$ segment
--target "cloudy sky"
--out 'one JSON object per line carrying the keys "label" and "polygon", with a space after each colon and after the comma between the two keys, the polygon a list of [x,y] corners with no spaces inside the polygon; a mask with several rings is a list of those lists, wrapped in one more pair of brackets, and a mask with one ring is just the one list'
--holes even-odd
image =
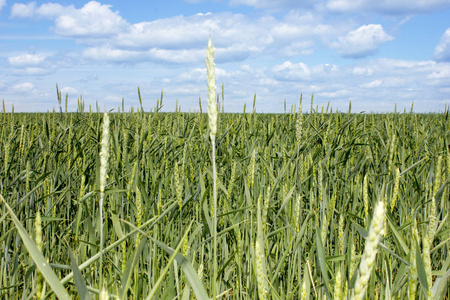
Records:
{"label": "cloudy sky", "polygon": [[324,107],[329,103],[334,110],[346,110],[351,100],[353,111],[380,112],[393,111],[396,102],[399,111],[409,110],[412,102],[416,112],[442,112],[446,103],[450,104],[450,0],[229,0],[204,1],[200,0],[132,1],[109,0],[91,1],[73,1],[67,0],[22,2],[0,0],[0,99],[4,100],[9,112],[13,104],[16,111],[45,111],[57,108],[56,83],[69,97],[69,110],[76,110],[78,97],[82,96],[86,103],[117,110],[124,97],[127,110],[138,105],[137,86],[141,91],[145,111],[151,111],[164,90],[164,111],[174,111],[177,99],[183,111],[197,111],[200,96],[206,108],[205,53],[208,37],[211,36],[216,49],[216,75],[218,88],[223,82],[225,89],[225,112],[241,112],[244,104],[251,105],[255,92],[257,112],[284,112],[284,99],[289,107],[298,101],[301,91],[304,97],[304,111],[309,111],[310,96],[314,93],[314,103]]}

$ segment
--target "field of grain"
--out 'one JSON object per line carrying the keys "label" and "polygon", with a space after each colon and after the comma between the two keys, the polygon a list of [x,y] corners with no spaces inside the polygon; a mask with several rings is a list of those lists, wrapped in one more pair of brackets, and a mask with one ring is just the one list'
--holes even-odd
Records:
{"label": "field of grain", "polygon": [[[448,110],[441,114],[392,113],[388,114],[357,114],[325,111],[302,114],[292,107],[290,114],[219,114],[216,142],[217,188],[217,294],[223,298],[240,299],[270,298],[274,299],[323,298],[344,299],[352,294],[376,202],[383,201],[385,209],[382,235],[367,285],[367,294],[376,299],[440,298],[449,291],[449,193],[446,185],[450,170]],[[193,298],[188,277],[196,274],[205,292],[210,295],[213,278],[212,252],[213,202],[211,146],[208,127],[208,114],[197,113],[146,113],[140,108],[134,112],[109,114],[109,156],[103,210],[104,253],[101,267],[99,263],[100,225],[100,158],[103,114],[96,112],[25,114],[1,113],[1,169],[0,298],[7,299],[42,297],[54,290],[36,268],[37,262],[30,253],[38,249],[49,263],[53,272],[69,294],[94,296],[100,289],[100,274],[109,293],[122,299],[145,299],[154,288],[154,298]],[[33,246],[28,245],[21,234],[30,236]],[[171,255],[176,247],[178,256]]]}
{"label": "field of grain", "polygon": [[[107,114],[98,110],[85,112],[84,101],[80,98],[77,112],[68,113],[66,107],[54,112],[22,114],[6,112],[5,107],[0,114],[0,299],[11,299],[195,299],[283,299],[449,299],[450,255],[449,191],[450,159],[449,113],[447,106],[441,114],[419,114],[407,111],[384,114],[337,112],[328,107],[319,109],[312,101],[307,114],[295,106],[283,114],[256,114],[254,104],[251,111],[238,114],[218,113],[215,135],[211,131],[211,116],[200,111],[193,113],[163,113],[159,111],[163,103],[162,94],[156,106],[146,112],[142,105],[125,113],[122,106]],[[225,97],[223,91],[217,100],[220,109]]]}

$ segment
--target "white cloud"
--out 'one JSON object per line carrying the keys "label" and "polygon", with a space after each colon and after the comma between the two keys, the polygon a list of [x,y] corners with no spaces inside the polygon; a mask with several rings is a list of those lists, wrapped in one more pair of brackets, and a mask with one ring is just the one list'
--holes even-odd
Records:
{"label": "white cloud", "polygon": [[[441,108],[440,103],[445,99],[450,100],[447,92],[450,88],[450,63],[438,63],[431,61],[414,61],[390,59],[377,59],[375,60],[363,60],[350,64],[340,66],[324,65],[306,66],[310,72],[308,77],[300,78],[301,72],[294,73],[295,67],[301,71],[303,66],[292,63],[285,63],[271,68],[272,73],[266,72],[267,77],[279,80],[277,85],[273,86],[265,96],[280,99],[286,98],[292,102],[300,91],[305,93],[314,92],[315,98],[315,103],[325,103],[330,99],[333,109],[345,110],[348,105],[348,101],[352,101],[352,107],[357,111],[393,111],[394,103],[389,101],[396,101],[399,107],[408,107],[413,100],[418,111],[426,112]],[[280,110],[280,104],[273,108]],[[376,78],[369,80],[375,74]],[[329,72],[320,71],[325,69]]]}
{"label": "white cloud", "polygon": [[450,67],[449,69],[450,65],[447,65],[445,69],[440,69],[438,68],[430,74],[427,77],[427,78],[432,79],[446,79],[450,80]]}
{"label": "white cloud", "polygon": [[27,67],[23,68],[18,68],[12,69],[12,74],[16,75],[25,76],[30,76],[45,75],[50,73],[52,71],[48,69],[40,67]]}
{"label": "white cloud", "polygon": [[57,3],[46,3],[37,7],[35,2],[31,2],[27,4],[17,3],[13,4],[11,11],[11,17],[22,18],[45,17],[43,18],[55,19],[54,31],[60,35],[78,38],[90,38],[109,37],[120,33],[128,28],[129,24],[120,16],[118,11],[111,11],[111,5],[103,5],[96,1],[90,1],[78,10],[73,5],[63,6]]}
{"label": "white cloud", "polygon": [[6,4],[6,0],[0,0],[0,12],[2,10],[3,6],[7,5]]}
{"label": "white cloud", "polygon": [[150,59],[158,61],[170,62],[175,63],[187,63],[198,62],[200,58],[203,58],[205,51],[202,49],[191,50],[183,49],[178,50],[156,49],[150,49],[146,54]]}
{"label": "white cloud", "polygon": [[[57,3],[46,3],[44,4],[43,4],[37,8],[36,13],[40,16],[50,18],[52,18],[62,14],[66,9],[61,5]],[[74,6],[69,6],[70,10],[72,10]]]}
{"label": "white cloud", "polygon": [[72,87],[65,87],[60,90],[62,94],[70,94],[68,95],[80,94],[78,90]]}
{"label": "white cloud", "polygon": [[441,38],[441,40],[437,47],[435,48],[434,55],[435,59],[439,61],[450,61],[450,28],[448,28],[445,32]]}
{"label": "white cloud", "polygon": [[356,0],[352,1],[348,0],[329,0],[326,4],[326,6],[329,10],[338,12],[342,12],[353,11],[361,8],[364,1],[360,0]]}
{"label": "white cloud", "polygon": [[205,37],[208,37],[210,30],[218,30],[219,27],[218,20],[214,20],[210,15],[196,15],[188,17],[180,16],[165,19],[161,19],[150,22],[143,22],[132,25],[125,31],[118,34],[115,39],[115,44],[122,47],[138,49],[153,48],[153,47],[170,49],[177,48],[181,45],[188,47],[204,48]]}
{"label": "white cloud", "polygon": [[36,12],[36,2],[31,2],[27,4],[18,3],[14,3],[11,8],[11,12],[10,17],[13,18],[15,17],[20,18],[29,18],[34,16]]}
{"label": "white cloud", "polygon": [[16,84],[12,87],[13,91],[21,93],[27,93],[35,91],[35,87],[33,83],[27,82],[22,82],[24,83],[20,83]]}
{"label": "white cloud", "polygon": [[[277,64],[268,64],[260,67],[253,65],[251,61],[241,64],[218,64],[217,73],[218,87],[223,82],[225,86],[225,110],[239,112],[244,104],[251,105],[254,93],[257,93],[257,110],[267,112],[281,112],[283,108],[283,99],[286,98],[288,105],[298,102],[299,93],[303,91],[303,98],[307,100],[314,91],[314,105],[325,106],[329,100],[333,110],[346,111],[350,99],[353,111],[392,111],[396,102],[399,111],[408,106],[414,101],[415,110],[425,112],[443,109],[442,101],[449,100],[448,93],[450,89],[450,63],[427,61],[416,61],[385,59],[373,60],[359,60],[338,66],[331,64],[308,64],[292,60]],[[136,99],[136,86],[140,86],[143,99],[156,99],[164,88],[164,111],[173,111],[177,97],[184,111],[198,107],[198,97],[205,99],[206,92],[205,81],[205,71],[203,62],[195,67],[186,67],[182,65],[172,68],[159,67],[155,64],[137,64],[132,68],[118,67],[112,64],[96,69],[101,84],[94,84],[64,79],[66,83],[63,93],[68,91],[70,97],[75,97],[82,92],[88,104],[95,105],[96,100],[111,107],[114,97],[118,99],[125,97],[127,107],[139,105]],[[13,99],[25,102],[27,93],[33,92],[33,99],[41,99],[37,83],[31,85],[6,82],[5,99]],[[35,105],[34,110],[46,111],[47,107]],[[54,93],[52,88],[48,95],[41,101],[47,101]],[[153,101],[145,104],[147,109],[153,107]],[[47,108],[51,109],[55,104],[54,100]],[[87,77],[87,74],[80,73],[79,77]],[[23,109],[32,110],[31,105]],[[170,70],[175,70],[176,75]]]}
{"label": "white cloud", "polygon": [[88,48],[83,51],[83,56],[92,60],[105,61],[119,62],[134,61],[138,59],[144,55],[136,51],[124,50],[118,49],[114,49],[109,45],[105,45],[98,47],[92,47]]}
{"label": "white cloud", "polygon": [[312,73],[316,76],[325,76],[330,75],[333,73],[339,72],[340,71],[340,67],[336,65],[332,64],[321,64],[312,67]]}
{"label": "white cloud", "polygon": [[[429,70],[436,65],[436,62],[430,60],[428,61],[414,61],[410,60],[392,59],[383,58],[378,60],[379,65],[377,65],[377,67],[385,68],[388,70],[397,70],[401,71],[410,69],[421,70]],[[371,66],[373,68],[376,66]]]}
{"label": "white cloud", "polygon": [[358,58],[367,56],[372,54],[376,52],[381,44],[394,39],[393,37],[385,33],[385,32],[380,24],[371,24],[367,25],[364,25],[355,30],[350,32],[345,36],[338,38],[338,41],[332,43],[332,47],[337,49],[338,53],[343,57]]}
{"label": "white cloud", "polygon": [[125,30],[119,33],[106,44],[94,47],[97,49],[101,48],[105,55],[101,55],[101,50],[96,55],[94,49],[89,49],[84,53],[92,59],[107,60],[109,56],[112,61],[118,61],[117,57],[133,60],[149,59],[170,62],[198,62],[204,59],[204,48],[209,35],[213,34],[216,51],[217,63],[236,61],[242,61],[250,56],[265,53],[271,55],[274,51],[288,56],[303,55],[310,55],[314,50],[313,38],[329,34],[330,28],[313,20],[312,15],[295,15],[299,17],[287,16],[285,20],[280,21],[270,16],[265,16],[254,19],[240,14],[225,13],[213,14],[209,13],[190,16],[180,16],[148,22],[143,22],[131,25]]}
{"label": "white cloud", "polygon": [[57,7],[51,7],[43,8],[41,12],[47,16],[53,13],[62,13],[55,19],[55,31],[59,34],[64,36],[79,37],[96,37],[109,36],[117,34],[125,29],[128,25],[126,21],[120,16],[118,12],[114,12],[110,9],[112,5],[103,5],[95,1],[90,1],[80,9],[71,8],[63,10]]}
{"label": "white cloud", "polygon": [[337,98],[346,97],[349,95],[351,95],[351,92],[346,89],[340,89],[342,90],[338,90],[331,92],[320,92],[316,94],[316,95],[320,97],[331,98]]}
{"label": "white cloud", "polygon": [[371,88],[380,86],[383,82],[382,80],[374,80],[374,81],[364,84],[359,85],[364,88]]}
{"label": "white cloud", "polygon": [[435,65],[433,67],[430,71],[426,77],[427,81],[430,86],[440,87],[444,89],[450,89],[450,62],[441,62],[443,63],[438,63]]}
{"label": "white cloud", "polygon": [[393,15],[410,14],[419,14],[442,10],[450,7],[450,1],[446,0],[417,0],[413,1],[409,0],[398,0],[394,1],[386,0],[375,1],[369,0],[327,0],[326,6],[330,11],[343,13],[360,11],[365,12],[374,12]]}
{"label": "white cloud", "polygon": [[239,60],[241,56],[247,57],[249,53],[257,53],[273,42],[270,32],[270,25],[276,21],[270,17],[265,17],[255,20],[251,20],[247,17],[240,14],[222,13],[220,14],[199,14],[191,16],[180,16],[148,22],[134,24],[127,30],[117,35],[113,41],[113,46],[123,49],[132,49],[138,51],[146,51],[150,49],[164,49],[169,51],[179,49],[191,50],[204,49],[209,35],[212,33],[217,54],[222,54],[221,58],[227,57],[231,60]]}
{"label": "white cloud", "polygon": [[35,53],[31,54],[31,53],[13,56],[7,58],[8,63],[11,68],[12,74],[22,76],[30,76],[45,75],[51,73],[54,69],[54,65],[50,63],[48,59],[52,55],[43,53]]}
{"label": "white cloud", "polygon": [[369,68],[359,67],[354,67],[353,70],[353,74],[358,75],[370,76],[373,75],[374,71],[373,70]]}
{"label": "white cloud", "polygon": [[296,81],[309,79],[312,73],[310,69],[306,64],[302,63],[293,64],[289,61],[282,63],[284,64],[273,66],[272,70],[276,79],[280,80],[289,81]]}
{"label": "white cloud", "polygon": [[11,57],[8,57],[8,62],[11,66],[16,67],[22,67],[37,66],[43,63],[47,57],[47,55],[41,54],[24,54],[22,55],[15,56]]}
{"label": "white cloud", "polygon": [[145,51],[131,50],[112,48],[109,44],[104,46],[87,48],[83,53],[83,56],[90,59],[100,61],[107,61],[119,63],[146,60],[175,63],[180,63],[197,62],[201,59],[204,59],[204,49],[190,50],[181,49],[179,50],[172,50],[152,48],[152,49]]}
{"label": "white cloud", "polygon": [[[308,66],[307,64],[301,62],[299,63],[293,63],[289,61],[286,61],[280,65],[275,65],[271,70],[273,78],[280,81],[303,82],[309,82],[313,81],[318,82],[322,82],[326,81],[330,78],[333,78],[342,71],[339,66],[332,64],[320,64],[312,66]],[[262,78],[265,80],[271,80],[271,78]]]}
{"label": "white cloud", "polygon": [[[79,9],[72,5],[64,6],[54,3],[47,3],[36,7],[36,3],[16,5],[17,9],[11,14],[17,17],[42,18],[54,19],[53,31],[62,36],[76,38],[78,43],[83,44],[89,47],[84,52],[85,57],[96,60],[117,62],[136,61],[141,61],[145,59],[160,60],[164,62],[198,62],[203,59],[204,53],[200,54],[200,50],[204,51],[209,34],[213,36],[216,49],[218,63],[244,60],[250,56],[267,55],[271,56],[281,54],[288,57],[300,55],[312,55],[317,39],[327,39],[343,31],[333,26],[321,23],[319,18],[311,13],[302,13],[291,11],[281,19],[277,19],[269,15],[257,16],[251,16],[229,13],[216,13],[198,14],[190,16],[177,16],[153,21],[130,24],[108,5],[103,5],[95,1],[91,1]],[[27,7],[27,13],[22,12],[22,6]],[[105,51],[105,55],[101,55],[101,51]]]}

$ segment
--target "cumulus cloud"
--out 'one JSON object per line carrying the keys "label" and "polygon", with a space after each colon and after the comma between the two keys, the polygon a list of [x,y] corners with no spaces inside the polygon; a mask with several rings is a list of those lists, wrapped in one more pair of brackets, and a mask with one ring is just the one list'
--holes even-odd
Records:
{"label": "cumulus cloud", "polygon": [[375,12],[385,14],[396,15],[429,13],[430,12],[442,10],[450,7],[450,1],[446,0],[417,0],[419,1],[401,0],[394,1],[386,0],[375,1],[369,0],[327,0],[326,6],[330,11],[343,13],[360,11],[367,12]]}
{"label": "cumulus cloud", "polygon": [[50,73],[54,71],[57,65],[63,65],[65,62],[57,61],[59,62],[51,61],[56,59],[53,54],[47,53],[27,53],[9,57],[8,56],[7,61],[10,68],[10,72],[15,75],[24,76],[30,76],[45,75]]}
{"label": "cumulus cloud", "polygon": [[[47,3],[37,6],[34,2],[27,4],[15,4],[11,17],[54,19],[53,31],[60,36],[76,38],[78,43],[88,46],[84,53],[85,57],[94,60],[117,62],[138,61],[145,59],[159,59],[163,62],[198,62],[203,59],[204,54],[200,54],[200,50],[204,51],[209,34],[213,34],[218,63],[244,60],[250,56],[259,54],[268,55],[281,54],[288,57],[300,55],[312,55],[317,39],[336,36],[336,28],[323,23],[311,13],[303,13],[292,11],[280,19],[269,15],[251,16],[226,12],[214,14],[210,13],[187,16],[178,16],[131,24],[121,17],[118,11],[114,11],[110,5],[103,5],[95,1],[91,1],[80,8],[76,8],[72,5],[64,6],[54,3]],[[264,5],[255,1],[254,5]]]}
{"label": "cumulus cloud", "polygon": [[60,35],[65,36],[79,38],[94,38],[111,36],[117,34],[126,29],[130,25],[119,15],[119,11],[111,11],[111,5],[104,5],[96,1],[90,1],[78,10],[73,5],[65,6],[55,3],[46,3],[37,7],[35,2],[31,2],[27,4],[15,3],[11,9],[11,18],[34,18],[32,17],[55,19],[55,24],[54,31]]}
{"label": "cumulus cloud", "polygon": [[[213,14],[209,13],[189,16],[179,16],[147,22],[133,24],[110,39],[107,44],[99,45],[86,50],[84,55],[92,59],[106,60],[110,57],[112,61],[151,59],[167,62],[198,62],[204,59],[204,48],[209,35],[213,34],[218,63],[244,60],[252,55],[280,53],[287,56],[304,55],[310,55],[314,50],[314,38],[327,35],[332,31],[331,27],[320,23],[309,14],[303,15],[296,14],[296,19],[291,14],[281,21],[269,16],[264,16],[257,18],[252,18],[240,14],[224,13]],[[105,55],[100,54],[103,50]]]}
{"label": "cumulus cloud", "polygon": [[29,18],[38,17],[52,18],[62,14],[65,11],[74,10],[74,6],[63,7],[62,5],[55,3],[47,3],[43,4],[38,7],[35,2],[31,2],[26,4],[20,3],[14,3],[11,8],[11,12],[10,17],[13,18]]}
{"label": "cumulus cloud", "polygon": [[[128,26],[128,23],[121,17],[117,11],[114,12],[110,9],[112,5],[103,5],[95,1],[90,1],[80,9],[69,8],[56,18],[55,23],[55,31],[59,34],[64,36],[79,37],[97,37],[110,36],[118,33]],[[54,12],[58,10],[53,8],[48,10]]]}
{"label": "cumulus cloud", "polygon": [[325,78],[333,75],[340,71],[340,69],[338,66],[331,64],[322,64],[311,66],[301,62],[299,63],[293,63],[289,61],[285,61],[282,65],[275,65],[271,70],[275,79],[281,81],[307,81],[312,80],[323,81]]}
{"label": "cumulus cloud", "polygon": [[150,22],[143,22],[131,25],[126,31],[120,33],[115,37],[114,42],[117,46],[126,48],[143,49],[151,47],[166,48],[173,48],[177,47],[181,44],[192,47],[200,47],[201,42],[204,42],[204,38],[212,27],[216,30],[216,25],[209,22],[210,18],[199,15],[189,17],[179,16],[166,19],[161,19]]}
{"label": "cumulus cloud", "polygon": [[380,24],[370,24],[368,25],[364,25],[355,30],[351,31],[345,36],[339,37],[337,41],[332,43],[332,47],[337,49],[339,54],[344,57],[355,58],[359,58],[367,56],[375,53],[382,44],[386,42],[394,39],[393,37],[385,33],[385,32]]}
{"label": "cumulus cloud", "polygon": [[274,76],[277,80],[290,81],[294,81],[305,80],[309,79],[312,73],[310,69],[306,64],[302,63],[293,64],[289,61],[287,61],[282,64],[274,66],[272,69]]}
{"label": "cumulus cloud", "polygon": [[280,99],[287,98],[292,100],[299,91],[307,92],[314,92],[315,100],[320,104],[330,100],[333,108],[344,109],[348,106],[348,101],[352,101],[352,106],[357,111],[385,111],[393,110],[395,100],[400,108],[411,106],[412,100],[419,111],[430,111],[431,107],[440,107],[437,103],[437,99],[448,99],[448,90],[450,90],[450,63],[427,61],[415,61],[392,59],[376,59],[374,60],[359,60],[349,64],[345,64],[338,67],[331,64],[310,65],[287,62],[273,67],[266,74],[267,78],[273,78],[279,82],[271,88],[266,96]]}
{"label": "cumulus cloud", "polygon": [[24,54],[22,55],[15,56],[11,57],[8,57],[8,62],[10,66],[17,67],[22,67],[37,66],[43,63],[47,57],[47,55],[43,54]]}
{"label": "cumulus cloud", "polygon": [[[36,9],[36,13],[40,16],[48,18],[52,18],[61,15],[67,9],[61,5],[57,3],[45,3],[40,6]],[[69,10],[73,10],[73,6],[69,6]]]}
{"label": "cumulus cloud", "polygon": [[36,2],[31,2],[27,4],[18,3],[14,3],[11,8],[11,12],[10,17],[13,18],[29,18],[34,16],[36,12]]}
{"label": "cumulus cloud", "polygon": [[[270,32],[270,24],[274,24],[275,20],[270,17],[265,17],[255,20],[251,20],[247,17],[240,14],[222,13],[220,14],[199,14],[191,16],[180,16],[148,22],[134,24],[127,30],[117,35],[112,42],[112,46],[121,49],[127,49],[137,51],[148,51],[153,52],[153,57],[163,56],[165,61],[176,61],[186,56],[187,62],[192,61],[193,57],[201,58],[196,51],[200,50],[204,51],[209,34],[213,34],[217,57],[223,60],[231,61],[244,59],[251,53],[258,53],[274,42]],[[178,54],[179,58],[170,58],[165,54]],[[191,51],[190,56],[186,51],[181,52],[180,49]]]}
{"label": "cumulus cloud", "polygon": [[439,61],[449,61],[450,63],[450,28],[448,28],[445,32],[441,38],[441,40],[437,47],[435,49],[434,54],[434,58]]}
{"label": "cumulus cloud", "polygon": [[78,90],[76,88],[70,87],[64,87],[60,90],[62,94],[80,94]]}

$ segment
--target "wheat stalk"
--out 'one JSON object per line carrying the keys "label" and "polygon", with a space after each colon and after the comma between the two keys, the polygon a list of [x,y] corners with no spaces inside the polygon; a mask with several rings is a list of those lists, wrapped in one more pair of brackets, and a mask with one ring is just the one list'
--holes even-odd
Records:
{"label": "wheat stalk", "polygon": [[213,299],[215,299],[217,294],[216,287],[217,274],[218,270],[217,263],[217,198],[216,177],[215,150],[215,138],[217,131],[217,116],[218,114],[216,98],[215,72],[214,55],[214,48],[211,39],[209,37],[206,55],[207,88],[208,92],[208,111],[210,134],[212,150],[213,181],[213,231],[213,267],[212,290]]}
{"label": "wheat stalk", "polygon": [[102,286],[102,272],[103,268],[102,264],[103,252],[103,209],[104,193],[106,184],[108,163],[109,155],[109,122],[110,124],[108,113],[107,115],[106,110],[104,114],[103,125],[102,137],[101,144],[101,152],[99,153],[100,157],[100,201],[99,205],[100,211],[100,254],[101,252],[100,261],[100,286]]}

